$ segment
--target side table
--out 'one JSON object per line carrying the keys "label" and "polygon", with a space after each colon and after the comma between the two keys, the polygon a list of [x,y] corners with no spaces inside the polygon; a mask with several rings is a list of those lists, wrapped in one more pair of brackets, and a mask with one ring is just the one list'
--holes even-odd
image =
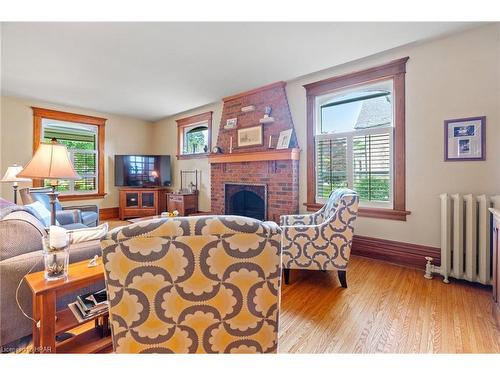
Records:
{"label": "side table", "polygon": [[38,324],[33,322],[33,345],[36,353],[94,353],[111,351],[112,343],[110,335],[102,336],[102,330],[96,326],[59,343],[56,342],[56,335],[67,331],[97,319],[102,319],[105,326],[108,322],[108,311],[80,324],[69,308],[56,312],[56,299],[61,296],[99,281],[104,280],[104,271],[101,258],[99,258],[96,267],[88,267],[88,260],[68,265],[68,278],[52,281],[45,280],[43,271],[28,274],[25,278],[32,292],[33,304],[33,318]]}

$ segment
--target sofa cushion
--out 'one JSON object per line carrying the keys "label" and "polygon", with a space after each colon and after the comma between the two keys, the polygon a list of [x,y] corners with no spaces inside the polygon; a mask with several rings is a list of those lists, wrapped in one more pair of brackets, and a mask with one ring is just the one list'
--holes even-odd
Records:
{"label": "sofa cushion", "polygon": [[87,228],[87,226],[81,223],[71,223],[73,224],[59,225],[63,228],[69,230],[74,230],[83,229]]}
{"label": "sofa cushion", "polygon": [[93,240],[99,240],[105,237],[108,231],[108,223],[104,223],[96,227],[77,229],[68,231],[69,238],[71,243],[73,244],[85,242]]}
{"label": "sofa cushion", "polygon": [[88,226],[98,222],[98,216],[96,212],[90,211],[82,211],[81,214],[82,219],[82,223],[86,225],[87,226]]}

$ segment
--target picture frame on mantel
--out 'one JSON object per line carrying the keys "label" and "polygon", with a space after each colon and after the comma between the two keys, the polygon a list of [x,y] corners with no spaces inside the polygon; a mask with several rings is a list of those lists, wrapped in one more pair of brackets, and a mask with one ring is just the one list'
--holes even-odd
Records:
{"label": "picture frame on mantel", "polygon": [[486,160],[486,140],[485,135],[486,116],[475,117],[447,120],[444,121],[444,161],[482,161]]}
{"label": "picture frame on mantel", "polygon": [[237,130],[237,147],[263,146],[263,125],[257,125],[257,126],[242,128]]}
{"label": "picture frame on mantel", "polygon": [[290,142],[292,137],[293,129],[286,129],[288,130],[281,131],[279,137],[276,149],[285,149],[289,148]]}

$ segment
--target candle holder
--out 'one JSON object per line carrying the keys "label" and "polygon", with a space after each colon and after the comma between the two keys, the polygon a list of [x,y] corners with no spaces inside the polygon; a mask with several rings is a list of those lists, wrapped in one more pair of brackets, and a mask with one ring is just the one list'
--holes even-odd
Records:
{"label": "candle holder", "polygon": [[69,255],[69,246],[67,240],[65,245],[61,247],[54,247],[50,246],[50,241],[49,236],[45,236],[42,238],[43,246],[44,268],[45,268],[44,275],[46,280],[49,281],[58,280],[67,278],[68,273]]}

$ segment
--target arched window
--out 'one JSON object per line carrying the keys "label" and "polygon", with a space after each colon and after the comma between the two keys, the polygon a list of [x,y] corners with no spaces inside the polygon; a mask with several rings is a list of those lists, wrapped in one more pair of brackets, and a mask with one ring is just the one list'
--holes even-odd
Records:
{"label": "arched window", "polygon": [[206,156],[210,152],[211,144],[211,132],[212,112],[208,112],[202,114],[176,120],[178,125],[178,159]]}
{"label": "arched window", "polygon": [[183,154],[193,154],[206,153],[208,150],[204,148],[208,146],[208,125],[194,125],[196,126],[185,130],[184,137],[184,141]]}

